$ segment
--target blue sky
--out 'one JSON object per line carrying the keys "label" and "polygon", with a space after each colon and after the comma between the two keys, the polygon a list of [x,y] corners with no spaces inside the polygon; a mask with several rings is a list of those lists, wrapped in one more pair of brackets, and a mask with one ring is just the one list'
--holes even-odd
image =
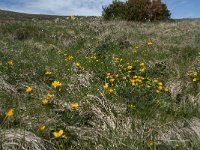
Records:
{"label": "blue sky", "polygon": [[[112,2],[112,0],[0,0],[0,9],[8,10],[27,13],[37,14],[41,14],[62,15],[72,15],[91,16],[100,16],[102,11],[102,6],[106,6]],[[163,2],[167,4],[168,8],[171,12],[172,14],[172,18],[200,18],[200,0],[163,0]]]}

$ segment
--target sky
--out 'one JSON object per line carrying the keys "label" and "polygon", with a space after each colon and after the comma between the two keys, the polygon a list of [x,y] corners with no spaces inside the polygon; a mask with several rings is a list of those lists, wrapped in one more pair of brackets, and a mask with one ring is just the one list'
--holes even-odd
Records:
{"label": "sky", "polygon": [[[113,2],[111,1],[113,0],[0,0],[0,9],[13,11],[26,13],[35,14],[41,14],[58,15],[62,15],[67,16],[71,15],[88,16],[100,16],[102,13],[102,6],[106,6]],[[168,8],[172,14],[172,18],[176,19],[185,18],[200,18],[200,0],[161,0],[165,3],[166,3]],[[126,0],[121,0],[124,1]]]}

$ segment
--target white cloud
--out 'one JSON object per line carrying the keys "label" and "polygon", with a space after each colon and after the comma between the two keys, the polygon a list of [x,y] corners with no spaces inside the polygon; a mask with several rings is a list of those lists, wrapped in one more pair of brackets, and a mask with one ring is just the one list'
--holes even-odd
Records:
{"label": "white cloud", "polygon": [[38,13],[43,14],[62,15],[76,15],[97,16],[101,15],[102,11],[102,6],[108,5],[108,4],[112,2],[112,0],[19,0],[23,5],[24,6],[15,5],[17,6],[11,5],[2,7],[5,8],[9,10],[18,11],[28,13],[32,13],[36,14]]}

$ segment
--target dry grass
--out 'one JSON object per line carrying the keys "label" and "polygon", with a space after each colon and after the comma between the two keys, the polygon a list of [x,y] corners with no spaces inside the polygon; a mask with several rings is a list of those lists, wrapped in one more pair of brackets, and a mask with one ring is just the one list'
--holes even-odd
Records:
{"label": "dry grass", "polygon": [[18,129],[13,129],[11,130],[1,130],[0,135],[0,137],[1,149],[6,150],[16,150],[20,149],[25,150],[29,149],[40,150],[46,150],[45,145],[44,147],[44,142],[43,140],[32,133],[24,130]]}

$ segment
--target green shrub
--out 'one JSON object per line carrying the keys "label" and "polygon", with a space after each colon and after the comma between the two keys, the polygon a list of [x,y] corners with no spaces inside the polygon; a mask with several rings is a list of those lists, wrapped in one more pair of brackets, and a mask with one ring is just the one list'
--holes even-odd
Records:
{"label": "green shrub", "polygon": [[170,19],[170,15],[171,15],[168,9],[167,8],[166,4],[163,3],[159,0],[155,1],[145,0],[129,0],[126,2],[121,2],[117,0],[114,0],[113,3],[108,6],[103,8],[103,16],[105,20],[118,19],[133,21],[151,21],[162,20],[166,20]]}
{"label": "green shrub", "polygon": [[103,7],[103,17],[107,20],[116,19],[120,19],[124,17],[125,16],[125,12],[124,10],[126,6],[125,7],[124,3],[117,0],[114,0],[112,4],[111,4],[107,7]]}

